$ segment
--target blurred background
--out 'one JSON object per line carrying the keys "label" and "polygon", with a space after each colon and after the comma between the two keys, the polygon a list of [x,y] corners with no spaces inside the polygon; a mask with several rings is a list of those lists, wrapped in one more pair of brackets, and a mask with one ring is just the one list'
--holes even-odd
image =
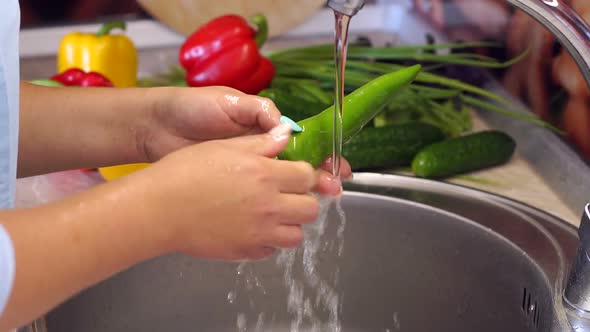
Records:
{"label": "blurred background", "polygon": [[43,26],[64,24],[65,23],[83,23],[98,20],[105,17],[122,15],[140,18],[145,17],[149,17],[146,13],[135,0],[19,0],[21,6],[22,24],[23,28],[39,27]]}
{"label": "blurred background", "polygon": [[[22,16],[22,28],[30,28],[54,25],[91,22],[114,16],[125,16],[131,18],[150,18],[150,16],[140,5],[136,0],[19,0],[21,6]],[[374,3],[378,0],[368,0],[367,3]]]}

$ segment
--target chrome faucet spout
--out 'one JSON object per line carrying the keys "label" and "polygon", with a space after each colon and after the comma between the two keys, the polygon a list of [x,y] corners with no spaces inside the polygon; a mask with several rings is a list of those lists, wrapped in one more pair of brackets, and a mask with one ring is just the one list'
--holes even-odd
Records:
{"label": "chrome faucet spout", "polygon": [[590,318],[590,203],[585,208],[578,231],[580,243],[575,261],[573,263],[566,288],[564,292],[564,302],[585,316]]}
{"label": "chrome faucet spout", "polygon": [[[506,0],[511,4],[527,13],[552,32],[559,41],[568,51],[575,61],[587,84],[590,88],[590,25],[562,0]],[[563,292],[563,301],[567,307],[571,308],[568,318],[575,331],[590,331],[590,204],[585,207],[578,233],[580,241],[577,255],[572,265],[567,284]]]}
{"label": "chrome faucet spout", "polygon": [[590,27],[571,7],[566,4],[564,0],[506,0],[511,4],[527,13],[551,31],[572,56],[576,62],[588,85],[590,88]]}
{"label": "chrome faucet spout", "polygon": [[328,6],[337,12],[350,16],[356,15],[360,9],[364,6],[366,0],[328,0]]}

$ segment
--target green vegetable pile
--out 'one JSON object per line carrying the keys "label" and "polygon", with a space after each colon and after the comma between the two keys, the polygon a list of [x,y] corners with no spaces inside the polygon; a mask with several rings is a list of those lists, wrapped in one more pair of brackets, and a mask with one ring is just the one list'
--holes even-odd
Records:
{"label": "green vegetable pile", "polygon": [[[495,112],[557,131],[558,129],[532,115],[515,112],[517,106],[500,96],[481,88],[465,79],[445,75],[445,70],[452,68],[459,72],[472,70],[505,68],[522,59],[526,53],[505,63],[469,50],[499,46],[483,42],[374,47],[361,38],[349,46],[345,83],[346,93],[350,93],[378,77],[420,63],[423,69],[412,83],[398,92],[378,115],[343,147],[343,153],[355,171],[411,166],[415,175],[430,178],[447,177],[501,164],[509,161],[515,149],[515,142],[506,134],[496,131],[472,133],[472,113],[474,109]],[[316,115],[334,103],[334,46],[327,44],[281,50],[268,54],[277,72],[270,87],[262,91],[259,95],[272,99],[283,114],[296,121],[300,121]],[[138,80],[140,86],[184,86],[185,72],[178,66],[173,66],[169,72]]]}

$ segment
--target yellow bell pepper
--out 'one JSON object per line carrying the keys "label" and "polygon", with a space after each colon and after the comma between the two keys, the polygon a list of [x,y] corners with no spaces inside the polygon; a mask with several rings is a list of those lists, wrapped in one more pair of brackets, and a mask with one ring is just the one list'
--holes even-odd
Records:
{"label": "yellow bell pepper", "polygon": [[[103,25],[97,34],[75,32],[67,35],[61,40],[58,56],[58,73],[71,68],[78,68],[88,72],[92,71],[100,73],[111,81],[115,87],[135,87],[137,82],[138,60],[137,51],[133,43],[127,36],[110,34],[112,30],[117,29],[125,30],[127,25],[123,22],[111,22]],[[105,180],[113,180],[139,170],[148,166],[150,164],[130,164],[99,168],[98,171]]]}
{"label": "yellow bell pepper", "polygon": [[95,34],[76,32],[66,35],[62,40],[60,44],[58,56],[58,72],[62,72],[71,68],[78,68],[87,72],[94,71],[99,73],[106,77],[112,82],[115,87],[131,87],[136,86],[138,61],[137,51],[133,43],[127,36],[111,34],[112,30],[117,28],[125,30],[126,26],[125,22],[111,22],[103,25],[99,32]]}
{"label": "yellow bell pepper", "polygon": [[138,164],[131,164],[98,168],[99,172],[105,180],[109,181],[125,176],[129,174],[140,170],[144,168],[149,166],[151,164],[143,163]]}

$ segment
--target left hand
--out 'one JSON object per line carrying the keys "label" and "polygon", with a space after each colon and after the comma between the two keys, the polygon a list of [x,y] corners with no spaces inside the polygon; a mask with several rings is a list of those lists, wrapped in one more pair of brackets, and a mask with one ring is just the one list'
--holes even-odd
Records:
{"label": "left hand", "polygon": [[[142,143],[144,152],[148,161],[153,162],[178,149],[188,145],[206,141],[267,132],[279,124],[281,113],[270,99],[252,95],[245,94],[237,90],[225,87],[204,87],[202,88],[168,88],[158,89],[159,95],[150,116],[149,127]],[[327,163],[321,166],[326,171],[321,175],[319,191],[326,194],[338,194],[341,189],[340,179],[335,179],[330,175],[331,166]],[[343,159],[341,163],[341,178],[351,178],[352,172],[349,163]]]}

